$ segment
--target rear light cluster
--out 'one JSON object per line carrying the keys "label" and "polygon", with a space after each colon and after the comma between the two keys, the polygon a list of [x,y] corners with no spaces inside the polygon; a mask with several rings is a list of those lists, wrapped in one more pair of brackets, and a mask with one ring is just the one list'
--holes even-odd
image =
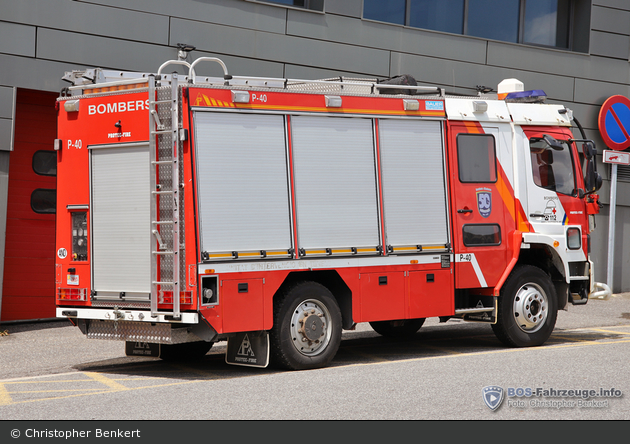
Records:
{"label": "rear light cluster", "polygon": [[87,288],[57,288],[57,300],[87,301],[87,295],[88,293]]}
{"label": "rear light cluster", "polygon": [[[173,292],[171,291],[160,290],[159,295],[159,302],[163,304],[173,304]],[[192,291],[180,291],[180,304],[192,304]]]}

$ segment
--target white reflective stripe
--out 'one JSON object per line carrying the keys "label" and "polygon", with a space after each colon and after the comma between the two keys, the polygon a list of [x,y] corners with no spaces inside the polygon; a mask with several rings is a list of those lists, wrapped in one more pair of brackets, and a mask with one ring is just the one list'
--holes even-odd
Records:
{"label": "white reflective stripe", "polygon": [[487,284],[481,269],[478,263],[475,255],[473,253],[472,257],[472,261],[471,262],[474,270],[480,283],[481,287],[487,287]]}
{"label": "white reflective stripe", "polygon": [[[412,260],[416,260],[418,264],[441,264],[441,255],[405,255],[403,256],[373,257],[351,258],[335,258],[307,259],[280,261],[234,262],[226,263],[199,264],[198,270],[199,274],[205,274],[207,270],[213,270],[212,273],[233,273],[249,271],[269,271],[315,269],[323,269],[382,266],[409,265]],[[444,253],[449,255],[449,262],[453,261],[453,255],[448,253]]]}
{"label": "white reflective stripe", "polygon": [[455,254],[455,261],[459,263],[469,262],[472,266],[479,281],[481,287],[487,287],[487,283],[474,253],[466,253],[464,254]]}

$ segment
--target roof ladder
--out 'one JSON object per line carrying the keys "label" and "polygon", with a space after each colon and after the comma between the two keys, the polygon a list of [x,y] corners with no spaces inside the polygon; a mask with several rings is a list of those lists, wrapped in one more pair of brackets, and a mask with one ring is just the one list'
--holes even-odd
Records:
{"label": "roof ladder", "polygon": [[[151,184],[151,234],[152,238],[151,265],[151,317],[160,315],[171,316],[175,319],[181,319],[180,302],[180,207],[179,185],[180,183],[179,122],[178,84],[177,75],[173,73],[170,88],[159,88],[155,74],[149,76],[149,101]],[[160,297],[164,298],[167,290],[172,294],[172,312],[158,312],[158,304]]]}

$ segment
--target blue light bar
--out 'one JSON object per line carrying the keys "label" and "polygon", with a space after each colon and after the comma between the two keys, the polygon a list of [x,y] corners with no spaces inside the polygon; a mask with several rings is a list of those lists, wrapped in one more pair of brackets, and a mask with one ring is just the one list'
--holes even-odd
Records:
{"label": "blue light bar", "polygon": [[518,103],[542,103],[546,100],[547,94],[542,90],[529,90],[531,91],[526,91],[509,93],[505,98],[505,102]]}

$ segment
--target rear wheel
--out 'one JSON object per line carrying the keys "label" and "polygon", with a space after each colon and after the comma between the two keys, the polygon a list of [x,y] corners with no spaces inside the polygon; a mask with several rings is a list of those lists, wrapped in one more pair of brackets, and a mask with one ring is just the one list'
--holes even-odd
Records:
{"label": "rear wheel", "polygon": [[291,287],[278,297],[274,304],[274,324],[270,334],[271,353],[274,363],[288,369],[296,370],[318,368],[326,366],[334,357],[339,347],[341,339],[341,314],[337,303],[331,292],[324,286],[315,282],[308,281],[299,283]]}
{"label": "rear wheel", "polygon": [[396,337],[394,338],[408,337],[414,335],[422,326],[425,320],[423,317],[419,319],[410,319],[390,321],[380,321],[370,322],[370,326],[379,334],[386,337]]}
{"label": "rear wheel", "polygon": [[557,298],[554,286],[549,276],[538,267],[526,265],[515,268],[505,283],[498,302],[498,312],[497,323],[491,326],[498,339],[508,346],[521,347],[542,345],[550,336],[555,326],[557,315]]}
{"label": "rear wheel", "polygon": [[160,358],[166,361],[187,360],[192,360],[199,359],[206,355],[213,345],[213,342],[198,341],[196,342],[192,342],[177,344],[161,344],[160,351]]}

